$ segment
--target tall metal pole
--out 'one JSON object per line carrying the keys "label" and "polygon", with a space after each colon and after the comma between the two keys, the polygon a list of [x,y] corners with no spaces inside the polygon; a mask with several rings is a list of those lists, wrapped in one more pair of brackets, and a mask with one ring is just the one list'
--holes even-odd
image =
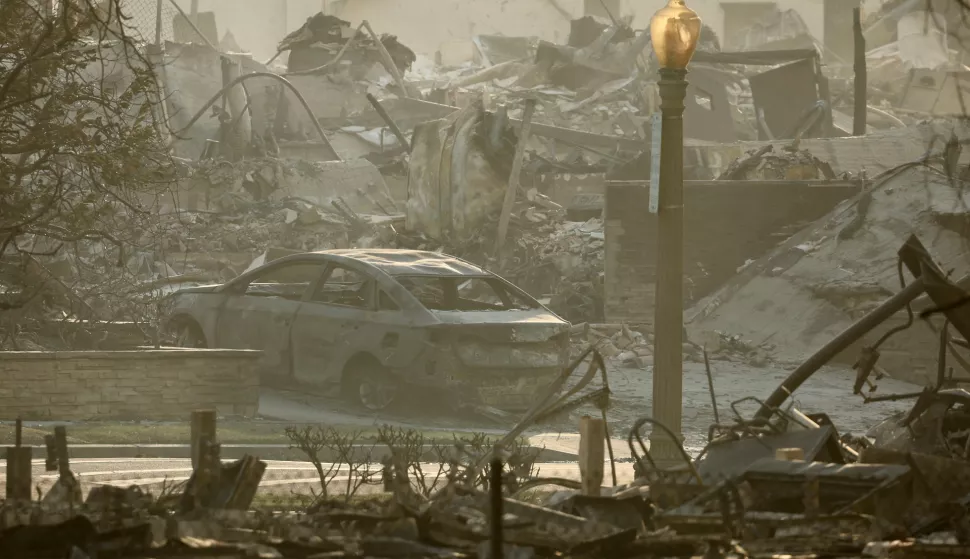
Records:
{"label": "tall metal pole", "polygon": [[[683,321],[683,226],[684,205],[683,184],[683,122],[684,102],[687,88],[686,69],[661,68],[659,86],[661,101],[662,124],[659,201],[658,210],[658,239],[654,330],[653,413],[654,419],[665,425],[679,437],[682,429]],[[680,453],[676,449],[681,441],[672,441],[662,429],[654,429],[651,435],[651,453],[656,460],[665,462],[680,461]]]}
{"label": "tall metal pole", "polygon": [[285,37],[288,33],[289,28],[288,19],[288,9],[286,0],[281,0],[282,15],[283,23],[282,35],[281,36]]}
{"label": "tall metal pole", "polygon": [[854,103],[853,136],[865,136],[867,127],[867,76],[866,53],[866,43],[862,27],[860,8],[854,8],[853,13],[854,55]]}
{"label": "tall metal pole", "polygon": [[162,7],[164,0],[157,0],[156,7],[156,14],[155,45],[161,45],[162,37],[163,26],[162,17],[163,12]]}

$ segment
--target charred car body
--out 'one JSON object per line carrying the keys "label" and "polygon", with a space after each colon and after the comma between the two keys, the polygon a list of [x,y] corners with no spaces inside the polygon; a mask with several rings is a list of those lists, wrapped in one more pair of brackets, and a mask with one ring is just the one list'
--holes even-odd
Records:
{"label": "charred car body", "polygon": [[170,325],[183,346],[262,350],[261,366],[264,372],[326,387],[339,387],[343,394],[371,409],[383,409],[407,386],[458,392],[461,401],[509,410],[524,409],[533,402],[534,395],[554,380],[568,363],[569,324],[511,283],[471,263],[449,256],[425,251],[349,249],[299,254],[282,258],[245,273],[226,284],[185,289],[175,293]]}

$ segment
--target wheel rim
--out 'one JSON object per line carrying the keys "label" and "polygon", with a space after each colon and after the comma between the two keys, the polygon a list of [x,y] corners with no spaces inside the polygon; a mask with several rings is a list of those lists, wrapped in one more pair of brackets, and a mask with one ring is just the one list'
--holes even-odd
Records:
{"label": "wheel rim", "polygon": [[359,398],[362,405],[368,409],[375,411],[383,410],[389,406],[393,401],[396,395],[396,386],[391,382],[385,379],[375,378],[375,375],[367,375],[361,381],[359,385]]}
{"label": "wheel rim", "polygon": [[190,328],[186,325],[181,327],[177,332],[176,339],[176,346],[181,348],[192,347],[188,345],[191,338]]}
{"label": "wheel rim", "polygon": [[177,331],[176,340],[176,347],[185,348],[199,348],[201,344],[198,338],[194,334],[191,327],[188,325],[184,325]]}

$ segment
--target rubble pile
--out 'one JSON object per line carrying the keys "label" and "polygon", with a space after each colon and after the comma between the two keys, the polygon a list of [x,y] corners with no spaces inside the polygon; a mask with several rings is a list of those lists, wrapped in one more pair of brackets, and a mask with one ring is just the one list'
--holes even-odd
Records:
{"label": "rubble pile", "polygon": [[583,353],[579,348],[592,346],[606,359],[624,366],[645,369],[648,358],[652,356],[653,342],[653,336],[649,334],[644,334],[625,325],[593,324],[584,323],[574,325],[571,331],[576,355]]}
{"label": "rubble pile", "polygon": [[770,144],[748,152],[743,156],[732,162],[728,166],[716,179],[721,180],[833,180],[837,178],[835,172],[827,162],[823,161],[806,150],[798,150],[792,144],[776,152],[774,145]]}
{"label": "rubble pile", "polygon": [[[289,52],[287,67],[289,73],[322,73],[333,69],[333,65],[339,63],[343,69],[351,69],[356,79],[364,79],[370,68],[381,63],[381,54],[373,38],[359,28],[355,30],[350,23],[333,16],[319,13],[307,19],[303,26],[284,37],[277,48],[280,53]],[[380,38],[380,42],[387,51],[399,71],[403,72],[411,68],[417,57],[412,50],[398,41],[396,36],[384,34]]]}
{"label": "rubble pile", "polygon": [[[389,225],[402,220],[402,215],[394,213],[399,203],[392,198],[377,169],[364,161],[354,167],[262,157],[231,164],[224,161],[204,160],[193,166],[178,207],[161,215],[167,234],[161,249],[170,265],[180,274],[216,273],[207,279],[225,281],[241,273],[253,258],[271,248],[305,252],[367,244],[389,232]],[[339,190],[335,183],[349,175],[364,184],[352,190]]]}
{"label": "rubble pile", "polygon": [[[914,233],[925,239],[944,267],[959,279],[968,273],[964,227],[966,202],[941,170],[939,155],[929,161],[904,164],[876,177],[871,188],[798,231],[771,252],[743,267],[735,278],[688,311],[689,331],[695,341],[719,331],[738,335],[755,345],[772,344],[772,355],[781,362],[797,362],[876,307],[884,298],[900,289],[898,246]],[[932,329],[916,328],[911,336],[891,338],[892,351],[883,358],[888,375],[922,385],[937,374],[935,366],[924,363],[923,359],[936,360],[928,343],[937,337]],[[907,318],[904,312],[889,326],[873,334],[868,343],[875,343],[888,329],[906,324]],[[851,366],[856,356],[850,352],[838,361]],[[948,138],[954,129],[941,127],[936,133]],[[957,135],[963,138],[967,132],[958,126]]]}
{"label": "rubble pile", "polygon": [[494,251],[494,233],[498,225],[498,215],[491,216],[476,234],[466,239],[433,239],[406,231],[394,231],[391,248],[400,248],[439,251],[475,262],[486,262],[491,270],[504,277],[549,306],[552,310],[570,322],[601,321],[603,310],[603,276],[605,253],[603,221],[595,217],[583,223],[566,221],[563,212],[544,210],[524,201],[513,213],[508,238],[501,258],[496,258]]}
{"label": "rubble pile", "polygon": [[[7,557],[164,557],[489,557],[500,549],[504,557],[691,557],[732,556],[925,557],[965,555],[969,549],[970,459],[967,442],[969,393],[944,381],[920,393],[878,396],[865,371],[853,389],[866,402],[889,398],[916,400],[909,411],[887,419],[865,436],[841,434],[828,416],[749,397],[730,405],[735,417],[711,425],[706,446],[695,459],[680,448],[682,459],[660,465],[645,443],[645,425],[660,425],[647,416],[635,421],[625,437],[630,459],[614,460],[617,444],[608,447],[592,434],[592,417],[584,416],[586,444],[580,452],[580,479],[543,477],[533,454],[527,457],[513,441],[525,429],[544,418],[591,403],[608,412],[609,389],[537,402],[497,444],[506,460],[492,456],[489,443],[454,449],[461,458],[452,458],[444,446],[436,451],[446,475],[431,485],[410,460],[421,460],[400,432],[384,465],[353,463],[347,475],[361,477],[376,494],[311,499],[312,504],[297,507],[292,500],[266,501],[260,484],[267,465],[253,456],[225,464],[218,460],[219,444],[204,445],[190,478],[171,493],[156,498],[136,487],[93,486],[83,504],[79,479],[70,471],[67,442],[52,445],[52,468],[60,471],[57,485],[40,501],[32,501],[30,484],[8,470],[8,486],[25,496],[0,501],[0,555]],[[586,351],[591,367],[568,393],[587,388],[603,366],[599,353]],[[638,344],[639,336],[623,327],[612,336],[589,325],[588,334]],[[632,482],[610,483],[608,471],[631,472]],[[745,417],[746,403],[758,408]],[[63,426],[54,435],[67,439]]]}

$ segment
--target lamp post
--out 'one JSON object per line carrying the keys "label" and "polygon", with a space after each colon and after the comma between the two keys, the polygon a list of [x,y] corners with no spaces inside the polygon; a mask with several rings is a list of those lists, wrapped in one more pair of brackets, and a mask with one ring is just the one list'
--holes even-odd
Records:
{"label": "lamp post", "polygon": [[[672,0],[652,17],[650,27],[652,44],[659,64],[662,126],[658,206],[658,236],[654,328],[653,417],[668,427],[676,436],[680,436],[682,419],[683,359],[683,122],[684,102],[687,87],[686,70],[697,44],[701,26],[700,18],[680,0]],[[663,430],[654,428],[651,437],[651,453],[657,461],[668,464],[681,459],[676,447],[680,441],[672,441]]]}

